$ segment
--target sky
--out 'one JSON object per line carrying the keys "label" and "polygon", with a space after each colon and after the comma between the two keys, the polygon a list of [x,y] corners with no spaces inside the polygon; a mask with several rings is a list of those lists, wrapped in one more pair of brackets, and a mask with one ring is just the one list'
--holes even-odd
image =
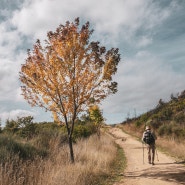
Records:
{"label": "sky", "polygon": [[121,59],[114,80],[118,82],[118,92],[110,96],[102,102],[101,107],[105,119],[108,124],[120,123],[126,119],[139,115],[156,107],[160,98],[164,101],[169,101],[171,94],[176,96],[185,89],[185,1],[183,0],[82,0],[0,0],[0,117],[2,124],[8,119],[16,119],[16,117],[32,115],[35,121],[52,121],[52,115],[39,108],[31,107],[23,98],[21,94],[19,75],[20,67],[25,61],[27,54],[27,49],[31,49],[37,38],[44,42],[48,31],[53,31],[61,24],[65,24],[66,21],[74,21],[75,17],[79,17],[82,23],[89,21],[91,26],[94,30],[92,38],[94,41],[98,41],[108,49],[114,47],[119,49],[121,55]]}

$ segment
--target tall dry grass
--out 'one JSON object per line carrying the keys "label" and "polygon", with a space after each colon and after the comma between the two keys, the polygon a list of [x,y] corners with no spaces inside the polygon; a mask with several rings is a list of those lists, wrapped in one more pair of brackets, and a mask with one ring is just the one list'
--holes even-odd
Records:
{"label": "tall dry grass", "polygon": [[167,139],[162,138],[158,138],[157,143],[156,143],[158,147],[159,147],[165,152],[174,157],[175,157],[180,160],[184,160],[185,162],[185,143],[184,141],[180,142],[180,143],[173,139],[167,138],[169,139],[165,138]]}
{"label": "tall dry grass", "polygon": [[71,164],[69,160],[68,146],[59,147],[59,141],[51,142],[51,152],[49,158],[45,159],[38,158],[32,161],[23,161],[19,159],[19,157],[15,156],[9,159],[9,161],[4,164],[1,164],[0,169],[0,185],[94,185],[98,185],[101,177],[109,175],[111,168],[112,163],[115,157],[117,150],[113,142],[109,136],[103,135],[99,139],[95,134],[87,139],[82,139],[77,142],[74,146],[75,164]]}

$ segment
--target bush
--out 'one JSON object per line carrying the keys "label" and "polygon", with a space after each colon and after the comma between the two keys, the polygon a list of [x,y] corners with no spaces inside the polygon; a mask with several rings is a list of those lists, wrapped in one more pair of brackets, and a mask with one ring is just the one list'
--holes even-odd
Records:
{"label": "bush", "polygon": [[86,123],[88,124],[83,124],[75,125],[74,129],[73,136],[74,141],[76,141],[77,138],[84,138],[88,137],[94,133],[96,132],[96,128],[94,124],[92,123]]}
{"label": "bush", "polygon": [[171,124],[165,124],[159,127],[158,132],[159,135],[162,136],[170,136],[174,138],[174,139],[178,139],[178,140],[182,138],[185,138],[185,129],[183,129],[179,126],[177,125],[173,122],[169,123]]}
{"label": "bush", "polygon": [[180,114],[175,115],[174,119],[177,123],[181,123],[185,121],[185,114],[182,112],[178,113]]}
{"label": "bush", "polygon": [[171,109],[172,108],[163,108],[158,114],[159,121],[160,120],[164,120],[162,121],[166,120],[170,120],[171,117],[173,113]]}
{"label": "bush", "polygon": [[139,120],[141,122],[146,122],[148,118],[148,115],[147,114],[143,114],[143,116],[142,114]]}
{"label": "bush", "polygon": [[181,128],[176,126],[176,127],[173,128],[173,133],[175,137],[179,139],[180,138],[184,138],[185,136],[185,130],[184,130]]}
{"label": "bush", "polygon": [[172,124],[165,124],[161,126],[160,126],[158,130],[158,134],[161,136],[166,135],[170,136],[168,135],[172,135],[173,131],[173,129],[171,128],[173,128]]}
{"label": "bush", "polygon": [[135,124],[136,127],[140,127],[142,124],[142,122],[140,121],[136,121]]}
{"label": "bush", "polygon": [[6,124],[4,128],[4,131],[8,133],[12,133],[13,134],[17,132],[19,128],[19,126],[17,122],[18,121],[12,120],[6,120]]}
{"label": "bush", "polygon": [[152,128],[157,129],[161,126],[161,122],[155,119],[153,120],[152,120],[151,124]]}
{"label": "bush", "polygon": [[183,111],[185,107],[185,106],[184,102],[180,102],[176,105],[175,110],[176,112]]}
{"label": "bush", "polygon": [[37,135],[37,131],[36,133],[37,128],[37,124],[33,123],[32,124],[24,125],[26,126],[20,129],[18,129],[20,130],[16,133],[22,137],[27,139],[27,140],[31,139]]}
{"label": "bush", "polygon": [[32,145],[28,143],[25,144],[21,141],[20,141],[14,137],[13,136],[1,134],[0,137],[0,162],[6,162],[11,156],[18,155],[21,159],[25,160],[29,159],[33,160],[36,156],[45,157],[47,154],[46,150],[40,149],[38,149]]}
{"label": "bush", "polygon": [[166,127],[165,125],[161,125],[158,130],[158,135],[161,136],[165,135],[165,131]]}

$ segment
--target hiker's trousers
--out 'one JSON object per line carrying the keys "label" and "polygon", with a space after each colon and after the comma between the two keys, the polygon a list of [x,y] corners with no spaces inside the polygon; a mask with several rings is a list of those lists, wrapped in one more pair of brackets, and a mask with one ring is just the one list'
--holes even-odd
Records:
{"label": "hiker's trousers", "polygon": [[149,144],[151,145],[147,145],[148,155],[148,162],[150,163],[154,163],[155,157],[155,144]]}

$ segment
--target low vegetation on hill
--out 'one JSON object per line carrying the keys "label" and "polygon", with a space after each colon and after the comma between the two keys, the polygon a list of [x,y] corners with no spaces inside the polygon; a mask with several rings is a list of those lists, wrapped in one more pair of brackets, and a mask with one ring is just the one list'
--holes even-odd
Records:
{"label": "low vegetation on hill", "polygon": [[126,131],[132,133],[140,138],[142,134],[146,125],[150,125],[154,131],[155,131],[158,136],[158,146],[160,145],[174,155],[182,158],[185,159],[185,154],[184,156],[185,150],[185,116],[185,92],[184,90],[181,94],[176,97],[172,94],[171,97],[170,101],[166,102],[164,102],[161,98],[159,101],[158,105],[153,109],[137,117],[130,119],[129,118],[125,121],[120,124]]}

